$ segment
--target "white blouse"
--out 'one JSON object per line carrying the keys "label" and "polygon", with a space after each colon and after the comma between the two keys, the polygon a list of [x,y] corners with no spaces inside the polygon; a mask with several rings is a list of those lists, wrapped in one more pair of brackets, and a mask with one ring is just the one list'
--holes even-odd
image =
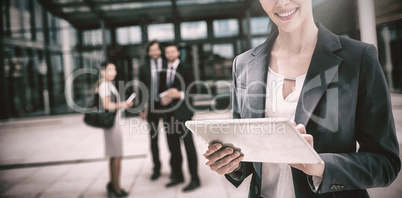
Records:
{"label": "white blouse", "polygon": [[[285,81],[285,76],[276,73],[269,68],[267,80],[266,101],[265,118],[285,118],[294,121],[297,104],[306,75],[305,74],[296,78],[295,87],[294,91],[285,98],[283,98],[283,85]],[[261,195],[264,197],[270,197],[293,198],[295,197],[292,174],[290,165],[286,164],[282,164],[262,163],[262,172]]]}
{"label": "white blouse", "polygon": [[[102,98],[109,96],[113,93],[118,99],[119,97],[119,94],[116,87],[109,81],[102,81],[99,85],[98,92],[99,90],[99,96]],[[119,101],[119,99],[118,100],[115,102]]]}

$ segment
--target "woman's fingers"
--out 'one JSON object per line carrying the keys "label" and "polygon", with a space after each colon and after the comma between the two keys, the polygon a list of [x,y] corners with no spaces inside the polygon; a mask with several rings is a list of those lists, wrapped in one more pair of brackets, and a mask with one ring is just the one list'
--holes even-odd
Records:
{"label": "woman's fingers", "polygon": [[237,168],[238,168],[240,163],[243,158],[243,156],[241,152],[231,147],[223,147],[221,143],[216,143],[214,144],[208,145],[206,149],[204,151],[203,155],[205,158],[205,164],[210,167],[210,169],[220,174],[226,174],[232,172]]}
{"label": "woman's fingers", "polygon": [[[225,174],[233,172],[235,169],[239,167],[241,161],[243,160],[244,156],[240,154],[239,156],[238,156],[229,163],[221,167],[216,170],[217,173],[222,175]],[[238,152],[237,150],[236,152]]]}
{"label": "woman's fingers", "polygon": [[295,128],[302,134],[306,134],[306,129],[304,125],[302,124],[298,124],[298,126],[297,124]]}
{"label": "woman's fingers", "polygon": [[205,164],[209,166],[213,165],[215,163],[219,160],[223,158],[228,155],[232,154],[234,151],[234,149],[230,147],[226,147],[217,151],[210,155],[205,157],[206,159],[206,160]]}
{"label": "woman's fingers", "polygon": [[217,171],[219,169],[230,164],[234,159],[238,158],[241,154],[239,151],[235,151],[231,153],[231,154],[223,156],[224,157],[220,158],[214,162],[214,163],[210,165],[211,170]]}
{"label": "woman's fingers", "polygon": [[209,156],[220,149],[222,146],[223,145],[219,143],[216,143],[208,145],[206,149],[205,148],[203,155],[205,156],[203,157],[207,157]]}
{"label": "woman's fingers", "polygon": [[295,122],[293,122],[295,125],[295,127],[302,135],[312,147],[313,145],[313,136],[309,134],[308,135],[305,127],[303,124],[298,124],[297,126]]}
{"label": "woman's fingers", "polygon": [[302,134],[302,137],[304,137],[310,145],[314,148],[314,143],[313,136],[309,134]]}

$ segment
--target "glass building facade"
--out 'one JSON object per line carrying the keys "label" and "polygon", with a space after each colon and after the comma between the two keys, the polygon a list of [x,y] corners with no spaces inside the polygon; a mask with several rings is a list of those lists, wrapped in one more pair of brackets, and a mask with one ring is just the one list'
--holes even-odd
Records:
{"label": "glass building facade", "polygon": [[70,62],[72,66],[74,61],[74,49],[77,45],[77,31],[64,20],[54,16],[45,10],[37,1],[25,0],[13,1],[9,0],[1,1],[2,7],[2,54],[0,80],[1,80],[2,106],[0,116],[2,118],[30,116],[65,113],[68,112],[65,100],[64,90],[66,69],[66,62]]}
{"label": "glass building facade", "polygon": [[[231,2],[241,8],[245,0],[207,0],[203,1],[177,0],[174,6],[171,1],[140,2],[117,2],[93,1],[100,4],[95,8],[102,11],[106,17],[112,14],[126,14],[126,18],[120,16],[119,21],[103,23],[100,18],[97,26],[85,25],[84,21],[99,17],[91,13],[84,18],[71,18],[67,21],[61,17],[69,14],[73,16],[92,11],[82,0],[71,1],[51,0],[51,5],[64,5],[55,12],[41,0],[1,0],[1,39],[0,92],[0,119],[20,117],[75,113],[70,103],[83,108],[91,98],[94,85],[98,78],[97,69],[102,60],[108,59],[116,63],[118,70],[118,81],[130,82],[138,79],[139,68],[146,60],[145,44],[150,40],[157,39],[163,44],[172,41],[180,44],[181,59],[193,72],[196,80],[204,82],[214,88],[212,93],[201,86],[196,89],[200,95],[223,93],[217,84],[224,82],[230,85],[232,78],[232,60],[238,54],[263,43],[269,34],[269,19],[263,12],[251,13],[245,9],[241,14],[235,15],[231,14],[221,15],[212,11],[193,19],[189,18],[194,11],[195,6],[205,7],[208,11],[211,4],[219,6]],[[380,60],[384,68],[391,90],[399,92],[402,90],[402,41],[402,20],[394,19],[381,21],[377,26],[379,52]],[[355,1],[343,0],[337,2],[337,6],[326,5],[334,2],[326,0],[314,0],[313,4],[319,11],[315,11],[316,18],[335,33],[343,34],[359,40],[354,13],[345,14],[349,19],[348,24],[342,23],[328,22],[328,18],[334,19],[332,15],[321,8],[325,6],[339,9],[357,10]],[[172,20],[162,17],[150,18],[154,12],[159,11],[167,16],[174,15],[175,8],[182,17]],[[133,8],[144,19],[137,23],[129,23],[125,21],[133,12]],[[81,19],[83,26],[72,25]],[[225,87],[225,91],[230,92],[230,87]],[[322,16],[329,16],[326,18],[320,18],[320,11]],[[338,21],[345,22],[342,17]],[[394,0],[380,0],[384,2]],[[63,13],[56,17],[57,13]]]}

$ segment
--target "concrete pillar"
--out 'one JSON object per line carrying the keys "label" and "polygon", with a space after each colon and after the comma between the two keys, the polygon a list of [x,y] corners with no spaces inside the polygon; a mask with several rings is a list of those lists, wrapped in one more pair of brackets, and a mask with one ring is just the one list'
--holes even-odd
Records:
{"label": "concrete pillar", "polygon": [[[193,45],[191,46],[192,50],[193,62],[193,70],[194,80],[197,82],[201,81],[200,80],[200,76],[199,59],[198,47],[197,45]],[[200,93],[201,91],[201,87],[199,83],[197,83],[196,86],[197,92],[195,93]]]}
{"label": "concrete pillar", "polygon": [[358,0],[358,4],[359,22],[360,29],[361,41],[372,44],[378,49],[377,46],[376,22],[375,14],[374,1],[375,0]]}
{"label": "concrete pillar", "polygon": [[[61,24],[60,24],[62,28],[61,33],[61,39],[62,37],[61,44],[63,60],[64,75],[65,83],[72,86],[72,80],[68,77],[72,74],[74,67],[72,60],[73,60],[72,53],[72,48],[70,42],[71,42],[70,37],[70,33],[71,25],[67,22],[65,20],[61,20]],[[74,97],[73,89],[67,89],[69,90],[65,90],[65,94],[66,102],[70,103],[74,101],[71,101]]]}
{"label": "concrete pillar", "polygon": [[385,74],[387,78],[389,86],[391,89],[394,88],[393,82],[392,71],[393,68],[392,64],[391,53],[391,45],[390,47],[391,40],[391,36],[388,27],[384,27],[381,33],[384,40],[385,59],[385,62],[383,66],[385,70]]}
{"label": "concrete pillar", "polygon": [[100,22],[101,27],[102,41],[102,48],[104,56],[104,59],[108,59],[107,45],[106,42],[106,31],[105,22],[106,21],[102,20]]}

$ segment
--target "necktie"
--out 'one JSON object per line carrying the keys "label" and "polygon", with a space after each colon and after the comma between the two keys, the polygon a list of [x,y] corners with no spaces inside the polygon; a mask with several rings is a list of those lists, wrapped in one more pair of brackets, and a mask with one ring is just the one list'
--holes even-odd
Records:
{"label": "necktie", "polygon": [[168,88],[170,88],[172,86],[174,78],[173,71],[174,73],[173,66],[174,65],[170,65],[169,68],[168,72],[167,81]]}
{"label": "necktie", "polygon": [[158,88],[159,82],[159,73],[158,64],[156,59],[152,60],[154,61],[153,76],[153,89],[154,101],[158,102],[159,100]]}

